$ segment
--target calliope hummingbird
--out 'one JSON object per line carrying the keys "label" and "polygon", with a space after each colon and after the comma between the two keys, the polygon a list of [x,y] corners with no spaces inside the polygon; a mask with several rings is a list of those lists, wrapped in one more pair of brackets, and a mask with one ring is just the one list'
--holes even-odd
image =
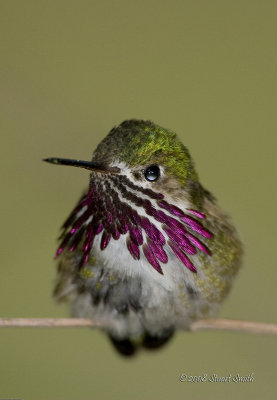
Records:
{"label": "calliope hummingbird", "polygon": [[73,317],[90,318],[102,327],[118,351],[124,355],[132,355],[140,348],[157,349],[169,340],[177,329],[189,329],[190,324],[197,319],[214,316],[220,304],[227,294],[241,263],[242,247],[236,231],[226,214],[220,209],[213,195],[200,184],[192,159],[186,147],[180,142],[175,133],[148,121],[132,119],[125,121],[111,130],[93,153],[92,162],[58,158],[49,158],[44,161],[56,164],[80,167],[90,170],[89,185],[62,227],[61,241],[56,254],[58,261],[58,274],[54,294],[57,300],[70,302]]}

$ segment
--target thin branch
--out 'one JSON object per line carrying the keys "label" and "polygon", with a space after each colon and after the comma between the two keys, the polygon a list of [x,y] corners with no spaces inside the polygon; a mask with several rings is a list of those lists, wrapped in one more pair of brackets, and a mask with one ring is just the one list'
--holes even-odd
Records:
{"label": "thin branch", "polygon": [[56,327],[100,327],[90,319],[74,318],[0,318],[0,328],[3,327],[47,327],[51,328]]}
{"label": "thin branch", "polygon": [[200,330],[208,329],[211,330],[219,330],[236,331],[255,334],[262,334],[277,335],[277,324],[271,324],[258,322],[235,320],[223,319],[217,318],[219,319],[207,319],[199,320],[191,324],[190,330],[194,332]]}
{"label": "thin branch", "polygon": [[[277,325],[257,322],[222,319],[203,319],[192,323],[189,330],[193,332],[206,329],[213,330],[219,330],[236,331],[249,333],[262,334],[277,335]],[[100,327],[100,325],[95,323],[89,319],[67,318],[0,318],[0,327],[50,327],[48,328],[57,327]]]}

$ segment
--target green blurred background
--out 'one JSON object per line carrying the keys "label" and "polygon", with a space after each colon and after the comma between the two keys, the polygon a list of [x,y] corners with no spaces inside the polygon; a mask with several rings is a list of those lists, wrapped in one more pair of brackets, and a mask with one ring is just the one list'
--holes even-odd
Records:
{"label": "green blurred background", "polygon": [[[24,1],[0,2],[1,69],[0,73],[1,175],[1,246],[0,317],[68,317],[67,307],[57,306],[51,296],[55,271],[53,255],[60,226],[89,180],[86,171],[51,166],[41,162],[43,157],[56,156],[89,159],[95,146],[113,126],[130,117],[150,119],[177,132],[193,154],[202,183],[217,196],[221,204],[233,217],[245,244],[244,266],[236,280],[233,290],[221,309],[220,316],[258,321],[276,322],[276,137],[276,46],[276,1],[235,0],[163,1],[64,1]],[[45,399],[184,399],[276,399],[276,338],[235,333],[201,332],[195,334],[179,333],[165,349],[153,354],[143,353],[131,361],[118,357],[102,332],[85,329],[10,329],[0,330],[0,398]],[[179,383],[180,374],[247,375],[254,372],[254,383]]]}

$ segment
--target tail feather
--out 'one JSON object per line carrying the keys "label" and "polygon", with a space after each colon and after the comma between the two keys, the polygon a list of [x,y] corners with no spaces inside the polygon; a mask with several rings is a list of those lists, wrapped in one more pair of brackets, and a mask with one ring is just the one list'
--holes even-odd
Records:
{"label": "tail feather", "polygon": [[148,334],[146,334],[142,343],[142,346],[146,349],[150,350],[154,350],[158,349],[163,346],[172,338],[174,334],[174,330],[172,328],[170,331],[166,331],[162,336],[155,336]]}
{"label": "tail feather", "polygon": [[112,343],[115,348],[121,355],[126,357],[130,357],[134,356],[139,349],[142,348],[149,350],[154,350],[158,349],[166,344],[173,337],[174,333],[174,329],[168,329],[170,330],[163,331],[161,335],[153,335],[146,332],[141,342],[134,342],[129,339],[118,339],[109,334],[109,337]]}
{"label": "tail feather", "polygon": [[134,356],[137,350],[137,348],[129,339],[125,339],[121,340],[115,338],[110,335],[111,336],[109,336],[112,343],[116,350],[123,356],[129,357]]}

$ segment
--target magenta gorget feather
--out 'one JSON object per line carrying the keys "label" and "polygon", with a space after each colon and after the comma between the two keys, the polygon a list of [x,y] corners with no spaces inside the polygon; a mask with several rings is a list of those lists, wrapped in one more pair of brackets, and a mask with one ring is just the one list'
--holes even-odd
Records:
{"label": "magenta gorget feather", "polygon": [[[117,240],[122,236],[126,236],[126,245],[130,254],[134,259],[139,260],[142,252],[151,266],[162,275],[163,273],[161,265],[168,263],[168,255],[165,249],[166,242],[178,258],[190,271],[197,273],[193,260],[194,256],[200,251],[210,255],[210,249],[201,241],[201,237],[211,239],[214,235],[204,227],[201,221],[206,218],[202,212],[188,208],[185,212],[176,206],[165,201],[163,195],[136,185],[123,175],[106,175],[104,179],[96,173],[92,173],[90,184],[88,192],[79,202],[63,225],[62,241],[57,251],[56,256],[66,249],[72,252],[81,245],[82,257],[79,263],[79,269],[87,263],[96,236],[101,235],[100,247],[103,252],[112,240]],[[161,229],[157,228],[151,220],[161,223]]]}

